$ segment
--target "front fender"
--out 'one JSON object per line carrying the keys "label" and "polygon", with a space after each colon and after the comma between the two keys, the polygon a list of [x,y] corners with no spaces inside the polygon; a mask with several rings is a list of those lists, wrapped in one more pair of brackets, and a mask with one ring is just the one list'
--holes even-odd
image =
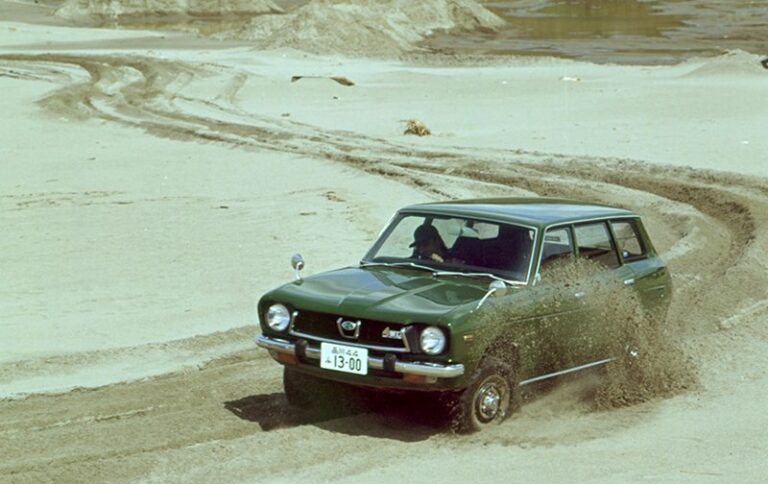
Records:
{"label": "front fender", "polygon": [[526,345],[526,338],[534,337],[531,331],[532,324],[526,324],[535,319],[535,301],[526,294],[515,294],[515,295],[489,299],[480,309],[472,309],[452,324],[451,343],[452,350],[451,361],[464,364],[466,371],[463,378],[468,379],[486,355],[491,355],[496,357],[518,369],[520,365],[520,349]]}

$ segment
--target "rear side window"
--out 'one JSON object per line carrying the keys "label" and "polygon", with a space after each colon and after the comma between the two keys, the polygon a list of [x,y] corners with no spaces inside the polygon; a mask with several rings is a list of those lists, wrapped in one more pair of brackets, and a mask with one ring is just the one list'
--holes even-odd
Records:
{"label": "rear side window", "polygon": [[638,232],[636,223],[632,221],[613,221],[611,224],[619,250],[622,256],[625,261],[630,261],[644,259],[647,255],[647,251]]}
{"label": "rear side window", "polygon": [[606,223],[602,222],[577,225],[575,228],[575,234],[578,250],[578,255],[589,259],[599,263],[604,266],[610,268],[618,267],[620,264],[617,253],[613,245],[612,239]]}

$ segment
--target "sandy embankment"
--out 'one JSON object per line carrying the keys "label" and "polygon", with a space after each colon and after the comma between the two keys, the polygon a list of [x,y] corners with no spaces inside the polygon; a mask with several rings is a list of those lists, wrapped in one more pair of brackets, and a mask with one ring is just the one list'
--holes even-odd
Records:
{"label": "sandy embankment", "polygon": [[145,21],[149,19],[168,18],[176,22],[184,17],[226,16],[249,16],[267,13],[278,13],[283,11],[280,7],[270,0],[229,0],[225,2],[204,0],[123,0],[119,2],[96,0],[66,0],[56,11],[56,16],[79,23],[103,25]]}
{"label": "sandy embankment", "polygon": [[[766,473],[768,419],[760,404],[768,394],[768,263],[768,192],[766,175],[766,74],[753,55],[743,53],[657,68],[605,66],[547,59],[516,61],[482,67],[428,67],[399,62],[304,56],[291,51],[255,52],[245,49],[169,50],[160,39],[152,49],[111,48],[101,39],[98,50],[14,47],[47,39],[71,42],[108,35],[101,31],[0,23],[0,90],[0,108],[7,115],[0,131],[0,224],[11,229],[0,232],[0,383],[4,395],[100,385],[183,369],[169,374],[92,389],[3,401],[0,411],[0,475],[11,480],[225,480],[366,479],[389,482],[402,479],[402,468],[417,468],[446,482],[462,482],[482,474],[494,480],[629,481],[640,480],[758,482]],[[250,345],[252,303],[260,292],[290,278],[286,257],[299,248],[309,260],[308,272],[354,262],[392,211],[406,203],[432,198],[534,193],[625,205],[643,213],[655,241],[672,268],[676,292],[670,323],[701,371],[700,391],[617,411],[595,413],[579,385],[570,385],[525,407],[517,417],[485,435],[457,438],[429,425],[418,410],[404,408],[317,422],[284,406],[279,367]],[[413,117],[424,120],[436,135],[422,139],[403,137],[401,120]],[[289,82],[292,75],[344,75],[356,83],[348,88],[322,78]],[[285,453],[303,455],[297,467],[284,468]]]}

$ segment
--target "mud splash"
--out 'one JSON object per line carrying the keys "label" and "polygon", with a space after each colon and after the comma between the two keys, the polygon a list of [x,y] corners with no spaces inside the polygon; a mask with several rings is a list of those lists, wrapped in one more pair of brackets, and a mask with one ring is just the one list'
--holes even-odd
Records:
{"label": "mud splash", "polygon": [[[611,358],[611,362],[599,369],[599,374],[578,392],[582,400],[588,400],[590,409],[602,410],[636,404],[659,398],[667,397],[698,387],[698,378],[693,360],[679,344],[666,319],[666,308],[644,308],[634,290],[628,288],[598,263],[583,258],[557,260],[543,271],[542,283],[524,297],[536,299],[537,303],[527,314],[518,297],[500,303],[484,314],[482,327],[492,328],[509,327],[509,333],[492,346],[490,353],[507,361],[520,361],[521,380],[534,379],[539,376]],[[587,295],[581,300],[574,299],[573,293]],[[536,396],[526,388],[527,397]],[[525,318],[535,314],[536,318],[530,320]]]}
{"label": "mud splash", "polygon": [[665,320],[645,313],[628,299],[609,311],[611,317],[615,318],[610,337],[612,353],[621,355],[616,361],[606,367],[606,373],[597,389],[595,401],[597,409],[607,409],[638,404],[658,398],[670,397],[699,387],[697,371],[694,361],[678,343],[676,338],[666,329],[668,326]]}
{"label": "mud splash", "polygon": [[606,269],[593,261],[579,258],[574,260],[565,260],[547,271],[548,284],[557,287],[566,287],[586,293],[586,313],[594,315],[595,327],[591,344],[604,350],[606,356],[615,360],[607,365],[596,387],[594,402],[596,409],[606,409],[642,403],[657,398],[670,396],[698,387],[698,378],[693,360],[679,344],[676,336],[669,330],[670,325],[667,319],[667,308],[643,308],[636,291],[626,288],[619,279],[599,277]]}

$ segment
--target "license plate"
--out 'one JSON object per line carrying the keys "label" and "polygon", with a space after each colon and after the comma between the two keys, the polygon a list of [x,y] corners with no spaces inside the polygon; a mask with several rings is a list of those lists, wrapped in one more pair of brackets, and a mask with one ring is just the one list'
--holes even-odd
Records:
{"label": "license plate", "polygon": [[363,375],[367,375],[368,353],[368,349],[362,348],[354,347],[322,342],[321,345],[321,355],[320,364],[321,368],[343,372]]}

